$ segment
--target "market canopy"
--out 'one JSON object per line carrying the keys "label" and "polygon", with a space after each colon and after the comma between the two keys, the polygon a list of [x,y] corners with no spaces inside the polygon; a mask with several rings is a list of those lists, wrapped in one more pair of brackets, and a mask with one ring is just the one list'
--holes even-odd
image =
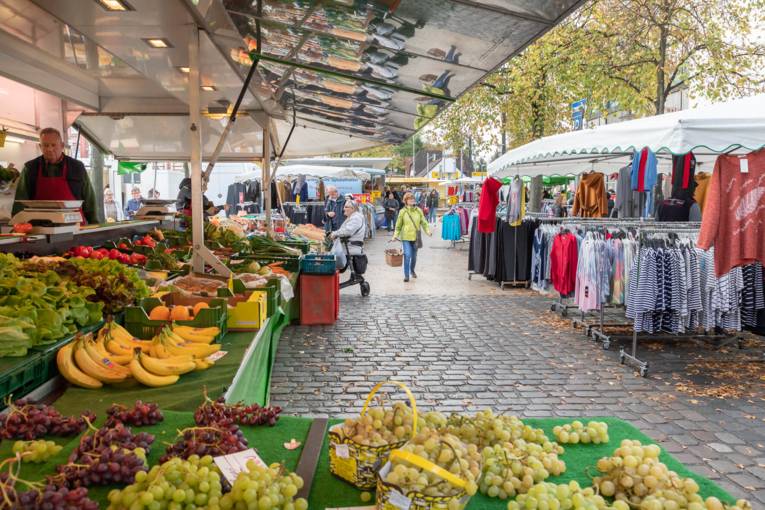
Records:
{"label": "market canopy", "polygon": [[[295,177],[299,175],[303,175],[310,178],[325,179],[356,179],[366,181],[371,179],[370,174],[360,169],[354,168],[346,168],[330,166],[304,165],[282,165],[277,169],[275,178],[279,179],[289,177]],[[250,179],[260,180],[262,175],[258,172],[251,172],[235,177],[238,182]]]}
{"label": "market canopy", "polygon": [[[201,106],[206,119],[201,127],[203,142],[215,141],[256,57],[258,68],[240,107],[242,115],[231,134],[236,140],[222,149],[221,161],[261,157],[262,142],[254,132],[269,125],[278,134],[274,149],[278,154],[291,128],[294,111],[297,126],[284,155],[291,158],[350,151],[406,139],[470,87],[563,19],[582,0],[333,0],[320,1],[249,0],[114,0],[109,3],[78,0],[0,0],[0,62],[3,75],[67,100],[68,114],[95,142],[122,160],[189,159],[188,130],[190,49],[198,31],[201,81]],[[121,5],[124,10],[108,10],[104,5]],[[210,156],[210,146],[204,147],[203,160]]]}
{"label": "market canopy", "polygon": [[488,165],[489,174],[500,176],[520,174],[525,175],[557,175],[576,174],[590,170],[612,171],[630,162],[632,153],[648,146],[659,158],[660,170],[668,171],[672,155],[683,154],[693,151],[700,165],[711,166],[717,154],[733,151],[753,151],[765,147],[765,94],[752,97],[676,112],[545,137],[509,151]]}

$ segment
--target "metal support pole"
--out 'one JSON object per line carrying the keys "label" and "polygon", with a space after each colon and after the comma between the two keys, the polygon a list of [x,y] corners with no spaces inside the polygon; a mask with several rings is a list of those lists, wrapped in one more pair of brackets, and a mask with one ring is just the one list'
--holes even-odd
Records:
{"label": "metal support pole", "polygon": [[262,162],[262,179],[265,195],[264,199],[266,220],[266,229],[268,237],[273,237],[272,213],[271,192],[272,175],[270,169],[271,156],[270,137],[270,122],[267,121],[263,129]]}

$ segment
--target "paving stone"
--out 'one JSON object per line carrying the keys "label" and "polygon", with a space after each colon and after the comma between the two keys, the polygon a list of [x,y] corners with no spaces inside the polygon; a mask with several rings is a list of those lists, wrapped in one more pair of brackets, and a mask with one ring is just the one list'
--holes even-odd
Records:
{"label": "paving stone", "polygon": [[720,443],[710,443],[708,446],[716,451],[716,452],[721,453],[729,453],[733,452],[732,448],[730,446]]}

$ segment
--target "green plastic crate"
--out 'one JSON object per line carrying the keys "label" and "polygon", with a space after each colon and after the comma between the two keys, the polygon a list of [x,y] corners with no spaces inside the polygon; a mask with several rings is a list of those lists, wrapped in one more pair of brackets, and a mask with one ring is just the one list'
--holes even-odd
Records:
{"label": "green plastic crate", "polygon": [[28,355],[8,369],[3,371],[0,377],[0,396],[2,396],[0,403],[0,409],[7,407],[5,403],[7,397],[11,395],[14,400],[22,397],[40,386],[49,380],[49,368],[46,362],[39,353],[33,353]]}
{"label": "green plastic crate", "polygon": [[289,239],[280,242],[285,245],[290,247],[299,249],[303,254],[307,254],[310,250],[311,241],[309,241],[294,239]]}
{"label": "green plastic crate", "polygon": [[[143,299],[139,306],[127,307],[125,311],[125,328],[135,337],[142,339],[151,339],[170,323],[169,321],[151,320],[148,314],[155,306],[168,305],[167,301],[152,297]],[[227,300],[219,298],[208,298],[194,297],[189,299],[207,302],[211,308],[203,309],[192,319],[184,321],[174,321],[175,323],[196,328],[218,327],[220,332],[214,341],[220,341],[227,331]]]}

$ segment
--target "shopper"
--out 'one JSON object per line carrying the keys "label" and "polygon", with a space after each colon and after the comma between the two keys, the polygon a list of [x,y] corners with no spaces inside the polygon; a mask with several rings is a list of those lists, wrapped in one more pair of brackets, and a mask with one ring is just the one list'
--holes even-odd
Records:
{"label": "shopper", "polygon": [[143,199],[140,188],[134,187],[131,191],[132,198],[128,200],[125,211],[125,217],[131,221],[142,206]]}
{"label": "shopper", "polygon": [[324,225],[326,233],[338,230],[345,220],[344,209],[344,200],[339,195],[337,188],[332,185],[326,187],[327,197],[324,209]]}
{"label": "shopper", "polygon": [[566,212],[566,208],[564,196],[561,192],[557,192],[555,196],[553,205],[552,209],[554,217],[564,217]]}
{"label": "shopper", "polygon": [[413,278],[418,278],[415,270],[418,246],[418,240],[422,229],[430,236],[432,232],[422,210],[416,206],[416,201],[413,194],[410,192],[404,195],[404,200],[405,206],[399,213],[393,239],[397,239],[402,241],[404,253],[404,282],[409,282],[410,273]]}
{"label": "shopper", "polygon": [[104,191],[104,218],[107,223],[123,221],[124,217],[121,209],[114,199],[114,192],[107,186]]}
{"label": "shopper", "polygon": [[383,206],[385,210],[385,215],[387,227],[387,231],[389,232],[393,231],[394,226],[396,219],[397,214],[399,210],[399,201],[395,197],[393,193],[389,191],[383,203]]}
{"label": "shopper", "polygon": [[336,269],[343,269],[346,264],[346,260],[345,247],[343,246],[341,238],[348,238],[348,253],[351,255],[361,255],[363,252],[363,246],[366,233],[366,222],[363,214],[359,211],[359,203],[349,200],[344,203],[343,210],[345,220],[339,228],[330,234],[330,238],[334,241],[332,250],[336,257]]}
{"label": "shopper", "polygon": [[439,194],[437,190],[433,189],[428,196],[427,200],[428,214],[428,221],[432,224],[436,224],[437,214],[437,209],[439,205]]}

